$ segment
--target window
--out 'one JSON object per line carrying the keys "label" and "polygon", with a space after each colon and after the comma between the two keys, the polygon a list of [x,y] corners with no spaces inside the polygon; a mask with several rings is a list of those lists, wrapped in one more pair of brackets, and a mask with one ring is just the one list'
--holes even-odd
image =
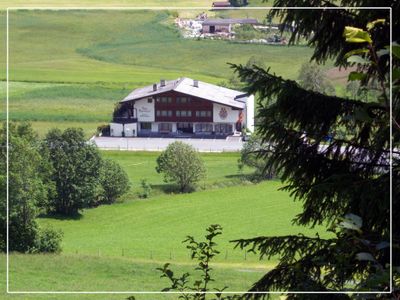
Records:
{"label": "window", "polygon": [[190,103],[190,100],[192,100],[188,97],[177,97],[176,99],[176,103],[179,104]]}
{"label": "window", "polygon": [[227,133],[232,133],[232,125],[230,124],[216,124],[215,127],[215,132],[218,133],[226,134]]}
{"label": "window", "polygon": [[158,126],[158,131],[161,132],[172,132],[172,123],[159,123]]}
{"label": "window", "polygon": [[176,111],[176,116],[179,117],[191,117],[192,115],[192,111],[188,110],[187,111],[185,110],[179,110],[181,111]]}
{"label": "window", "polygon": [[210,111],[196,111],[196,117],[202,117],[202,118],[206,117],[210,117],[212,116],[212,112]]}
{"label": "window", "polygon": [[186,129],[191,128],[193,127],[193,123],[182,122],[178,122],[177,124],[177,128],[180,129]]}
{"label": "window", "polygon": [[172,103],[172,98],[170,97],[161,97],[160,100],[161,98],[161,103]]}
{"label": "window", "polygon": [[148,98],[147,101],[148,103],[152,103],[153,98],[152,100],[152,98]]}
{"label": "window", "polygon": [[213,125],[210,123],[200,123],[195,125],[195,131],[201,133],[211,133],[213,130]]}
{"label": "window", "polygon": [[151,126],[152,127],[150,122],[141,122],[140,125],[140,129],[143,130],[151,130]]}
{"label": "window", "polygon": [[159,111],[156,111],[156,114],[159,118],[160,116],[163,117],[172,117],[172,112],[173,114],[172,110],[163,110]]}

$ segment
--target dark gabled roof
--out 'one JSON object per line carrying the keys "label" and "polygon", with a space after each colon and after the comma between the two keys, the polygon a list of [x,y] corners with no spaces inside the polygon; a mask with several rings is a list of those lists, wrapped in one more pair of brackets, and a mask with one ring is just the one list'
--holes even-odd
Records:
{"label": "dark gabled roof", "polygon": [[251,24],[255,25],[259,24],[257,20],[255,19],[206,19],[203,23],[203,25],[220,25],[239,24]]}
{"label": "dark gabled roof", "polygon": [[158,82],[156,91],[153,90],[153,85],[151,85],[133,90],[128,96],[124,98],[121,102],[132,101],[154,96],[169,91],[173,91],[189,95],[211,101],[217,103],[241,109],[245,108],[246,96],[243,92],[230,89],[201,81],[197,81],[198,87],[194,86],[194,80],[192,79],[183,77],[175,80],[165,81],[165,86],[161,86]]}

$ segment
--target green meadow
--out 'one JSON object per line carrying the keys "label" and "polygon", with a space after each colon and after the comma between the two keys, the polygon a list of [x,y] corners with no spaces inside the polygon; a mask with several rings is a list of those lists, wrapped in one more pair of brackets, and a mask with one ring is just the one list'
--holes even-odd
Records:
{"label": "green meadow", "polygon": [[[291,220],[301,209],[301,204],[293,201],[286,191],[278,191],[282,184],[277,181],[269,181],[257,184],[234,182],[232,178],[238,177],[236,162],[239,155],[234,153],[210,154],[202,154],[210,177],[204,181],[215,184],[211,187],[188,194],[177,194],[162,191],[168,186],[154,170],[155,162],[158,153],[103,151],[103,156],[118,161],[128,173],[134,192],[141,188],[137,184],[143,176],[158,190],[149,199],[138,199],[133,195],[121,203],[84,210],[80,216],[72,219],[43,216],[38,219],[40,226],[61,229],[64,233],[62,255],[22,255],[12,254],[10,258],[10,289],[15,290],[99,290],[142,290],[158,291],[167,285],[167,281],[161,280],[155,268],[169,261],[177,272],[191,271],[194,267],[187,250],[182,242],[187,235],[192,235],[199,239],[203,238],[207,225],[219,223],[223,228],[223,234],[216,240],[220,254],[216,257],[214,265],[217,287],[227,285],[230,291],[246,290],[257,279],[278,261],[275,257],[270,260],[260,260],[256,255],[234,248],[234,239],[264,235],[282,235],[302,233],[306,235],[313,235],[318,231],[322,236],[326,235],[323,227],[308,229],[292,225]],[[246,169],[245,174],[252,170]]]}
{"label": "green meadow", "polygon": [[[178,272],[192,271],[193,265],[182,241],[188,235],[203,238],[205,228],[212,223],[222,224],[224,233],[216,241],[221,252],[214,262],[216,287],[228,286],[230,291],[246,290],[277,262],[277,257],[268,262],[234,247],[233,239],[266,235],[304,234],[313,235],[317,232],[324,236],[324,227],[309,229],[292,225],[291,219],[301,211],[301,203],[294,202],[287,192],[278,190],[282,185],[275,180],[252,185],[245,177],[253,171],[247,167],[239,173],[237,165],[238,153],[202,154],[207,170],[207,178],[200,182],[198,191],[183,195],[174,193],[174,187],[163,182],[161,175],[155,172],[155,160],[159,153],[102,151],[103,156],[118,161],[128,174],[132,187],[120,202],[82,211],[81,216],[71,219],[43,216],[38,219],[39,225],[59,228],[64,232],[63,251],[60,255],[10,255],[10,290],[92,291],[141,290],[159,291],[168,284],[154,269],[169,261]],[[278,75],[296,80],[300,66],[310,58],[313,49],[300,46],[273,46],[240,44],[216,40],[184,40],[172,24],[176,13],[171,11],[141,10],[10,11],[10,60],[9,111],[11,120],[31,122],[34,128],[42,136],[51,128],[82,127],[88,138],[94,134],[98,126],[109,121],[115,104],[134,88],[164,79],[172,79],[185,76],[217,84],[227,80],[233,73],[228,63],[243,64],[253,55],[258,57]],[[133,1],[68,0],[61,0],[56,3],[61,6],[85,5],[112,6],[210,6],[210,0],[181,0],[172,2],[160,0]],[[8,295],[6,299],[125,299],[127,295]],[[228,11],[208,12],[211,17],[263,17],[267,11]],[[51,6],[51,1],[33,0],[5,0],[0,6]],[[153,187],[150,199],[139,199],[141,179],[146,179]],[[176,295],[136,295],[137,299],[177,299]],[[5,98],[5,73],[0,74],[0,97]],[[178,10],[181,16],[191,17],[200,11]],[[0,51],[0,69],[5,70],[5,51]],[[270,5],[259,0],[249,1],[252,6]],[[0,35],[4,40],[5,22],[0,22]],[[5,274],[4,264],[0,264],[0,273]],[[3,21],[6,13],[1,11],[0,16]],[[5,289],[3,281],[0,289]]]}
{"label": "green meadow", "polygon": [[[171,184],[166,184],[163,180],[162,175],[158,174],[155,169],[156,165],[156,160],[160,153],[158,152],[142,152],[114,151],[102,151],[103,157],[117,161],[127,173],[129,177],[132,186],[131,190],[127,195],[123,197],[123,200],[136,199],[141,191],[140,182],[145,179],[152,187],[152,196],[163,194],[169,192],[173,192],[177,189]],[[215,189],[243,184],[243,176],[250,175],[252,171],[248,166],[239,171],[238,165],[239,153],[221,153],[217,154],[209,153],[201,153],[200,155],[205,163],[207,175],[199,184],[198,189],[203,190]]]}
{"label": "green meadow", "polygon": [[[88,138],[94,134],[98,125],[105,124],[110,120],[114,105],[135,88],[164,79],[172,79],[185,76],[217,84],[228,80],[234,73],[228,63],[243,64],[252,56],[258,57],[273,71],[282,76],[295,79],[301,64],[309,59],[312,50],[303,46],[294,47],[241,44],[218,40],[195,40],[182,38],[173,23],[177,12],[185,16],[192,16],[200,11],[119,10],[65,11],[46,10],[42,11],[19,10],[9,12],[10,30],[9,43],[10,57],[9,72],[10,76],[9,97],[10,120],[29,121],[42,136],[52,127],[64,128],[81,125]],[[224,17],[258,17],[261,21],[267,11],[213,11],[209,14]],[[0,51],[0,67],[5,68],[5,51]],[[0,86],[0,96],[5,97],[5,81]],[[4,21],[0,26],[0,32],[4,34]],[[0,78],[5,80],[5,73]]]}
{"label": "green meadow", "polygon": [[164,195],[145,200],[130,201],[83,211],[81,218],[69,219],[39,218],[40,226],[50,226],[64,230],[63,251],[62,255],[11,255],[11,288],[15,290],[95,290],[101,287],[106,290],[138,290],[159,291],[168,284],[159,277],[159,273],[154,269],[169,261],[177,272],[193,270],[193,264],[182,241],[188,234],[200,239],[204,234],[204,229],[208,224],[219,223],[224,227],[223,234],[216,241],[221,252],[214,262],[216,283],[229,286],[229,291],[244,290],[275,264],[277,259],[259,261],[257,256],[234,248],[233,239],[263,235],[305,234],[312,235],[319,230],[324,235],[323,229],[306,230],[291,224],[291,218],[300,211],[300,205],[292,202],[287,193],[279,191],[280,183],[271,181],[256,185],[231,187],[207,191],[202,191],[186,195]]}

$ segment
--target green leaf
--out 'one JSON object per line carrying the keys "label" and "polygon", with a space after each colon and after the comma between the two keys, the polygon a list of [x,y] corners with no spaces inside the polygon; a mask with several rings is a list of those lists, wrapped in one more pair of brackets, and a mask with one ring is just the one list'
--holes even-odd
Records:
{"label": "green leaf", "polygon": [[352,63],[366,64],[370,64],[370,61],[360,56],[356,55],[353,55],[347,58],[347,62]]}
{"label": "green leaf", "polygon": [[346,58],[347,58],[353,55],[360,55],[365,54],[369,52],[369,50],[365,48],[361,48],[359,49],[355,49],[348,52],[343,56]]}
{"label": "green leaf", "polygon": [[364,80],[367,76],[367,74],[359,72],[352,71],[354,72],[350,72],[349,77],[348,75],[348,79],[349,81]]}
{"label": "green leaf", "polygon": [[359,28],[348,26],[346,26],[343,35],[345,38],[346,42],[353,43],[367,43],[372,44],[372,40],[368,32],[365,31]]}
{"label": "green leaf", "polygon": [[370,22],[367,24],[367,29],[369,30],[373,29],[376,25],[380,24],[384,24],[386,20],[384,19],[377,19],[377,20]]}

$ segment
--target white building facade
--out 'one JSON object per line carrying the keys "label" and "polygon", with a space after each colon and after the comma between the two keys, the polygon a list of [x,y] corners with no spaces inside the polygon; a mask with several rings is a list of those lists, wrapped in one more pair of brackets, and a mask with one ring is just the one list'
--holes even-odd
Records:
{"label": "white building facade", "polygon": [[244,128],[254,131],[254,96],[247,95],[242,92],[187,78],[181,78],[176,80],[166,81],[162,80],[158,83],[134,90],[120,102],[120,109],[110,125],[110,136],[180,136],[203,137],[207,136],[217,137],[240,134]]}

